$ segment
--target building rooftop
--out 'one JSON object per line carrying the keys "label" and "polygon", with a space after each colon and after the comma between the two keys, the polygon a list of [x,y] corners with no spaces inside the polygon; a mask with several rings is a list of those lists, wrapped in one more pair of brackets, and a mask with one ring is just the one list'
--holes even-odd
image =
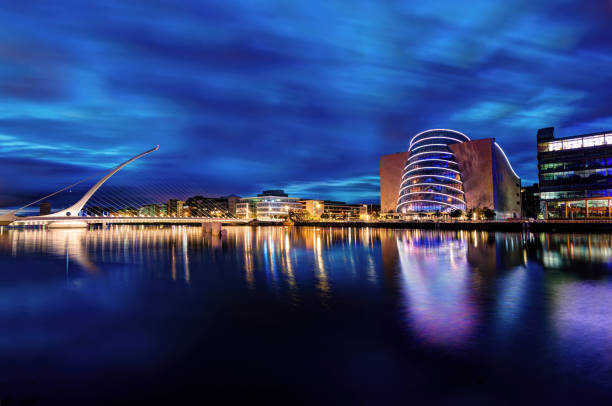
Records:
{"label": "building rooftop", "polygon": [[584,137],[595,136],[608,134],[612,135],[612,130],[595,132],[596,133],[591,133],[575,135],[563,137],[554,137],[554,127],[549,127],[547,128],[543,128],[538,130],[537,137],[538,142],[560,141],[579,138]]}

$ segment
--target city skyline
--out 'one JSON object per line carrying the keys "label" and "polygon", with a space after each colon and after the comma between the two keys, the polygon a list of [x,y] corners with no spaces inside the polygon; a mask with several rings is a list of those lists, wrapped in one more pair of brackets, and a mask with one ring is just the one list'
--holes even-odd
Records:
{"label": "city skyline", "polygon": [[470,9],[449,1],[402,5],[320,3],[315,7],[300,3],[282,5],[266,2],[191,3],[171,4],[91,2],[86,8],[75,2],[61,1],[48,5],[21,2],[4,5],[0,15],[4,30],[0,60],[5,68],[0,76],[0,157],[3,161],[0,177],[0,207],[27,202],[98,171],[112,167],[134,152],[159,143],[162,152],[124,172],[112,182],[118,187],[158,176],[161,168],[173,168],[163,176],[179,181],[186,179],[205,186],[208,195],[250,194],[279,187],[294,196],[356,202],[378,201],[378,157],[385,153],[406,151],[413,135],[430,128],[454,128],[476,139],[494,136],[502,145],[514,167],[526,185],[537,181],[536,129],[554,125],[560,137],[604,131],[612,128],[607,89],[612,81],[608,68],[612,33],[605,27],[612,13],[610,3],[586,4],[576,1],[508,5],[479,1]]}

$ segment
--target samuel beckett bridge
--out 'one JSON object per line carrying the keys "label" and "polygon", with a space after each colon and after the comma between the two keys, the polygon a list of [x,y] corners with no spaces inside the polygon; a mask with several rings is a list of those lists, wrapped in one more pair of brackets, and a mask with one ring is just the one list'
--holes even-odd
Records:
{"label": "samuel beckett bridge", "polygon": [[88,210],[84,210],[86,205],[103,184],[124,167],[136,160],[160,149],[158,144],[157,146],[134,157],[117,166],[100,179],[75,203],[68,207],[53,213],[34,216],[17,216],[19,211],[44,201],[82,182],[86,179],[77,182],[10,212],[0,216],[0,226],[41,226],[51,228],[85,228],[91,225],[128,224],[200,224],[207,229],[218,228],[221,223],[246,223],[246,220],[238,219],[227,212],[223,213],[216,207],[210,205],[200,212],[215,214],[215,215],[197,217],[193,216],[184,217],[178,213],[168,213],[168,215],[140,215],[137,210],[130,210],[129,214],[119,215],[115,214],[103,215],[98,211],[93,215],[88,215]]}

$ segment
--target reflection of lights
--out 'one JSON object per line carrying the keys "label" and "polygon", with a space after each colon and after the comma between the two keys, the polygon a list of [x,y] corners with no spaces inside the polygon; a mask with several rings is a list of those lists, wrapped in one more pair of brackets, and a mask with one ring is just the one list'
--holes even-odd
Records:
{"label": "reflection of lights", "polygon": [[[612,325],[609,314],[612,307],[612,297],[609,284],[595,284],[585,281],[557,283],[553,288],[552,294],[554,307],[552,313],[554,325],[562,352],[569,363],[568,367],[575,368],[574,356],[582,358],[586,355],[592,356],[588,365],[588,373],[593,373],[593,369],[597,368],[606,371],[612,361]],[[601,375],[608,375],[606,372]]]}
{"label": "reflection of lights", "polygon": [[188,245],[187,234],[185,229],[183,229],[182,238],[182,250],[183,258],[184,274],[185,280],[188,284],[190,281],[189,261],[188,250]]}
{"label": "reflection of lights", "polygon": [[509,337],[512,330],[520,328],[520,321],[522,314],[525,310],[526,290],[528,286],[528,273],[524,268],[518,267],[500,279],[499,283],[500,289],[496,303],[495,322],[496,332],[500,337],[505,338]]}
{"label": "reflection of lights", "polygon": [[317,271],[316,276],[318,280],[317,287],[323,295],[328,295],[330,288],[324,262],[322,255],[322,246],[320,233],[315,236],[313,234],[313,238],[315,238],[314,249],[317,267]]}
{"label": "reflection of lights", "polygon": [[[402,289],[409,328],[419,337],[432,344],[444,346],[461,346],[467,343],[477,327],[477,317],[476,308],[469,295],[470,276],[467,261],[467,248],[462,241],[448,241],[446,237],[433,233],[406,233],[403,240],[396,239],[401,273]],[[448,270],[449,254],[452,258],[453,268]]]}

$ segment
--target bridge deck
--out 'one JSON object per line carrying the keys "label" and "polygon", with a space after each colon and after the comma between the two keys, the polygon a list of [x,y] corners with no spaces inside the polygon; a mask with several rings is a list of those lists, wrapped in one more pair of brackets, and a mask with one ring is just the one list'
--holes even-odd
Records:
{"label": "bridge deck", "polygon": [[242,219],[228,218],[180,217],[65,217],[43,218],[33,216],[31,217],[23,217],[11,223],[12,226],[24,226],[47,225],[51,223],[74,222],[84,222],[91,225],[100,224],[199,224],[212,222],[219,223],[247,223],[247,220]]}

